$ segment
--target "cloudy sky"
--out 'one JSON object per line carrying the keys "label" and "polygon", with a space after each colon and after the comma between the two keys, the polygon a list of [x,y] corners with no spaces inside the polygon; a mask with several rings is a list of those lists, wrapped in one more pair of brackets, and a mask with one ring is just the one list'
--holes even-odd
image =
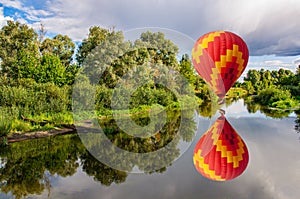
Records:
{"label": "cloudy sky", "polygon": [[295,70],[300,61],[300,0],[253,0],[249,1],[241,0],[139,0],[43,0],[36,1],[30,0],[0,0],[0,26],[4,25],[6,20],[18,20],[18,21],[31,24],[33,27],[38,28],[40,23],[44,24],[49,34],[53,35],[57,33],[67,34],[75,41],[79,41],[86,37],[90,26],[97,25],[108,28],[114,27],[119,30],[127,30],[144,27],[160,27],[175,30],[187,35],[196,41],[202,34],[215,30],[227,30],[232,31],[242,36],[249,46],[251,56],[249,65],[254,68],[265,67],[270,67],[274,68],[283,67]]}

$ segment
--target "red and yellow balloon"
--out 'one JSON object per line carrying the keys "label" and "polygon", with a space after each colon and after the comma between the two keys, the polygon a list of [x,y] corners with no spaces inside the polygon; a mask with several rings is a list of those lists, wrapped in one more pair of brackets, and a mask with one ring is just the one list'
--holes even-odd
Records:
{"label": "red and yellow balloon", "polygon": [[243,72],[248,62],[249,54],[247,46],[243,39],[237,35],[231,32],[225,31],[215,31],[206,34],[202,36],[198,39],[194,45],[192,52],[192,61],[195,68],[198,73],[216,94],[221,99],[223,99],[227,92],[233,85]]}
{"label": "red and yellow balloon", "polygon": [[193,161],[196,169],[200,173],[205,177],[212,180],[219,181],[224,181],[233,179],[237,177],[243,173],[247,167],[249,160],[249,156],[247,147],[245,143],[242,139],[237,133],[224,116],[222,114],[215,122],[211,127],[200,139],[194,148],[194,152]]}

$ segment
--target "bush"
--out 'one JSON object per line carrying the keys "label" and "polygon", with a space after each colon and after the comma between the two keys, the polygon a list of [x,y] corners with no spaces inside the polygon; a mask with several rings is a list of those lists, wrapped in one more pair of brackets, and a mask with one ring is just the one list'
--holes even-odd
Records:
{"label": "bush", "polygon": [[12,127],[12,122],[9,118],[5,117],[4,118],[2,114],[0,117],[0,137],[4,137],[8,135],[11,131]]}
{"label": "bush", "polygon": [[226,97],[227,98],[235,98],[235,99],[246,96],[247,94],[247,90],[246,90],[242,88],[232,88],[227,92]]}
{"label": "bush", "polygon": [[25,80],[21,80],[19,85],[15,86],[9,86],[1,85],[0,92],[0,106],[8,108],[7,111],[12,112],[14,117],[20,118],[22,116],[39,115],[43,113],[54,113],[63,112],[69,110],[71,106],[70,93],[70,88],[67,86],[59,87],[51,83],[39,84],[29,79]]}
{"label": "bush", "polygon": [[272,88],[268,88],[261,91],[259,93],[254,99],[254,101],[262,105],[267,106],[279,108],[288,108],[295,107],[297,103],[296,102],[293,98],[292,100],[292,96],[289,90],[282,90],[278,88],[274,87],[270,87]]}
{"label": "bush", "polygon": [[279,101],[272,103],[272,107],[278,108],[281,109],[287,109],[292,107],[296,107],[297,106],[297,102],[295,100],[289,99],[287,99],[283,101]]}

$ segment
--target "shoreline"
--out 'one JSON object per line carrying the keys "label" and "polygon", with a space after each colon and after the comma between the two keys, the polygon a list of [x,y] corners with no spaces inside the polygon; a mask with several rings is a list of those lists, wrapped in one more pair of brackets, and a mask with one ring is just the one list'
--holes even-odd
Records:
{"label": "shoreline", "polygon": [[19,142],[27,140],[32,139],[44,138],[57,135],[63,135],[77,133],[76,129],[74,128],[63,128],[59,129],[53,129],[45,131],[41,131],[31,132],[23,134],[14,133],[11,135],[7,137],[7,143],[12,143]]}
{"label": "shoreline", "polygon": [[[12,143],[19,142],[31,139],[35,139],[44,138],[57,135],[58,135],[74,134],[78,132],[73,124],[70,125],[65,125],[63,128],[53,129],[42,131],[36,131],[24,133],[25,134],[19,133],[14,133],[8,136],[7,137],[7,143]],[[287,109],[282,109],[271,107],[265,107],[263,108],[268,110],[283,111],[296,111],[300,109],[300,107],[293,108]],[[131,116],[135,115],[146,114],[154,110],[148,109],[150,110],[139,111],[135,113],[127,114],[120,114],[118,115],[125,116]],[[103,115],[98,117],[101,120],[109,119],[113,118],[113,115],[107,115],[105,116]],[[91,123],[91,121],[81,121],[84,123],[79,126],[86,127],[90,127]]]}

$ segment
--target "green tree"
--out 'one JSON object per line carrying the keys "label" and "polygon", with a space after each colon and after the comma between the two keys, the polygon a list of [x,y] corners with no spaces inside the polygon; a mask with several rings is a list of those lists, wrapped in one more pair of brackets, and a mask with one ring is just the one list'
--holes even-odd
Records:
{"label": "green tree", "polygon": [[274,87],[270,87],[263,90],[254,98],[255,102],[257,102],[262,105],[267,106],[279,108],[290,108],[296,106],[296,103],[292,98],[291,94],[289,90],[282,90],[278,88]]}
{"label": "green tree", "polygon": [[183,55],[181,60],[180,61],[180,74],[184,76],[191,85],[193,85],[195,84],[198,77],[195,73],[195,71],[192,64],[190,59],[188,55],[186,54],[184,55]]}
{"label": "green tree", "polygon": [[79,45],[77,54],[76,55],[76,59],[79,65],[82,65],[85,59],[92,50],[103,42],[111,33],[112,35],[112,31],[102,28],[98,26],[92,26],[91,28],[90,26],[88,37],[84,39],[80,45]]}
{"label": "green tree", "polygon": [[6,73],[8,77],[16,78],[20,75],[18,74],[19,70],[20,59],[24,59],[24,55],[33,57],[37,57],[39,55],[39,51],[38,36],[36,32],[26,24],[22,24],[18,22],[8,21],[6,26],[3,26],[0,32],[0,49],[1,67],[2,73]]}
{"label": "green tree", "polygon": [[178,53],[178,47],[170,40],[166,38],[165,37],[164,33],[160,32],[155,32],[153,33],[149,31],[148,31],[141,34],[140,39],[136,40],[134,44],[135,47],[139,49],[142,48],[146,48],[150,56],[151,62],[152,63],[159,63],[164,64],[164,65],[173,67],[174,69],[178,69],[178,63],[176,57]]}
{"label": "green tree", "polygon": [[83,68],[83,73],[88,76],[92,84],[97,84],[99,83],[108,87],[113,88],[116,84],[120,76],[116,73],[120,68],[122,73],[118,73],[123,75],[129,66],[130,68],[130,64],[122,61],[126,57],[126,53],[130,52],[129,48],[130,46],[130,42],[125,42],[123,33],[121,32],[113,32],[108,36],[106,38],[102,43],[95,47],[95,49],[90,52],[87,56],[84,61]]}
{"label": "green tree", "polygon": [[43,55],[49,54],[58,56],[60,59],[62,64],[66,66],[70,65],[75,48],[75,44],[74,44],[69,36],[65,35],[58,34],[51,39],[49,38],[45,39],[41,44],[40,50]]}
{"label": "green tree", "polygon": [[61,86],[65,83],[66,79],[65,74],[65,68],[63,64],[61,62],[59,58],[55,55],[54,55],[46,54],[48,55],[44,55],[41,60],[41,65],[39,69],[37,71],[37,75],[35,80],[40,83],[43,83],[52,82],[57,85]]}
{"label": "green tree", "polygon": [[245,81],[244,83],[243,81],[242,88],[244,88],[248,93],[248,94],[252,95],[255,91],[255,89],[250,81]]}
{"label": "green tree", "polygon": [[13,79],[28,78],[36,79],[40,78],[37,76],[38,69],[40,68],[40,57],[38,56],[34,53],[30,51],[24,50],[20,50],[18,53],[18,59],[12,66],[13,71],[11,72],[11,76]]}

